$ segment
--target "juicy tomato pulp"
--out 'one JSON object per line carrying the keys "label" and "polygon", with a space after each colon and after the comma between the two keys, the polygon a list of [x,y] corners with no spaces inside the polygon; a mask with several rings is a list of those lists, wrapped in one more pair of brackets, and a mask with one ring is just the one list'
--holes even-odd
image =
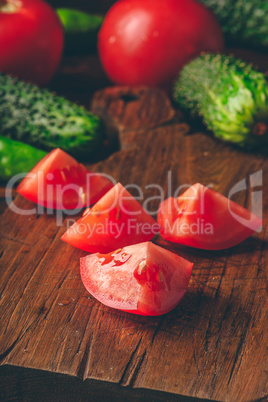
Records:
{"label": "juicy tomato pulp", "polygon": [[191,274],[193,264],[179,256],[150,242],[144,242],[119,249],[109,254],[94,254],[81,258],[80,263],[81,278],[86,289],[100,302],[110,307],[141,315],[160,315],[166,313],[175,307],[181,300],[187,289]]}
{"label": "juicy tomato pulp", "polygon": [[234,246],[243,241],[255,232],[262,225],[262,220],[246,209],[220,194],[198,183],[192,186],[176,199],[171,197],[160,204],[157,220],[161,228],[160,231],[161,236],[169,241],[193,247],[210,250],[214,250],[225,249]]}
{"label": "juicy tomato pulp", "polygon": [[114,187],[107,192],[104,196],[75,223],[65,232],[61,239],[74,246],[83,250],[94,253],[99,252],[106,253],[121,247],[132,244],[150,240],[159,231],[159,227],[153,218],[149,215],[132,195],[118,182]]}
{"label": "juicy tomato pulp", "polygon": [[179,72],[184,65],[203,51],[214,52],[223,51],[223,38],[220,26],[216,18],[211,11],[198,1],[190,0],[122,0],[116,2],[107,13],[99,33],[98,42],[99,55],[104,69],[110,79],[117,84],[130,85],[146,85],[166,87],[170,87]]}
{"label": "juicy tomato pulp", "polygon": [[39,85],[46,85],[51,79],[55,73],[60,62],[63,48],[64,38],[64,31],[60,20],[55,10],[49,4],[42,0],[5,0],[0,2],[0,52],[1,56],[0,61],[0,68],[1,72],[13,74],[22,79],[33,82]]}
{"label": "juicy tomato pulp", "polygon": [[26,198],[38,204],[48,208],[57,209],[74,209],[88,206],[98,201],[113,185],[110,180],[100,174],[90,172],[86,167],[79,163],[70,155],[58,148],[52,151],[43,158],[27,175],[18,186],[17,192]]}

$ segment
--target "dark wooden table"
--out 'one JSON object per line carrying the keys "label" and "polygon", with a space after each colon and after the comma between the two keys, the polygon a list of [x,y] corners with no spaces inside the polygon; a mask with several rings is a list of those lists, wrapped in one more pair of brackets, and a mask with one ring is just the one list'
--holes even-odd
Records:
{"label": "dark wooden table", "polygon": [[[118,149],[103,160],[88,164],[93,170],[107,173],[123,184],[138,184],[144,192],[142,203],[158,193],[149,185],[156,184],[163,188],[166,196],[183,184],[204,183],[227,196],[235,185],[245,179],[246,189],[236,194],[234,200],[250,209],[253,193],[262,192],[264,229],[233,249],[213,252],[192,249],[169,243],[158,236],[154,239],[156,243],[194,262],[193,273],[187,293],[179,306],[166,315],[158,317],[143,317],[122,312],[103,306],[87,293],[82,284],[79,273],[79,258],[87,254],[62,242],[60,238],[73,216],[65,216],[62,223],[52,214],[33,213],[27,216],[14,212],[14,206],[26,210],[36,206],[14,193],[13,208],[7,207],[4,197],[5,189],[1,188],[1,235],[0,264],[0,400],[114,400],[151,400],[155,401],[205,399],[221,401],[246,401],[267,400],[268,369],[267,338],[268,331],[267,282],[267,218],[268,198],[267,177],[268,161],[264,155],[246,153],[214,139],[202,129],[194,127],[172,106],[168,97],[160,90],[141,87],[136,89],[111,87],[101,71],[95,55],[79,59],[65,59],[59,73],[51,85],[59,94],[80,102],[105,118],[109,135],[118,140]],[[257,62],[264,71],[268,68],[267,56],[250,52],[239,51],[240,56]],[[159,200],[150,202],[150,211],[157,211]]]}

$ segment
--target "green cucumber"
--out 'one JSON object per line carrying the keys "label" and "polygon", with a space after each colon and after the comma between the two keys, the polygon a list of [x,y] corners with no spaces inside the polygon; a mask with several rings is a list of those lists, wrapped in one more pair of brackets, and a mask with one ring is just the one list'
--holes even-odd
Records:
{"label": "green cucumber", "polygon": [[228,44],[232,46],[237,45],[242,45],[258,47],[268,46],[268,2],[265,0],[208,0],[201,0],[206,6],[212,10],[217,17],[220,23],[226,38]]}
{"label": "green cucumber", "polygon": [[6,137],[0,136],[0,181],[5,182],[9,180],[12,177],[20,173],[26,173],[32,169],[47,153],[43,150],[37,149],[27,144],[17,141],[11,139]]}
{"label": "green cucumber", "polygon": [[14,77],[4,74],[0,74],[0,134],[20,141],[28,143],[38,148],[46,150],[50,150],[58,147],[71,154],[82,158],[94,155],[100,149],[102,145],[104,133],[104,127],[101,119],[88,111],[83,107],[69,101],[62,97],[57,96],[45,89],[41,89],[33,84],[21,81]]}
{"label": "green cucumber", "polygon": [[102,23],[104,18],[102,16],[91,14],[81,11],[75,9],[63,8],[58,8],[57,12],[63,25],[65,32],[65,45],[64,49],[66,54],[84,54],[96,49],[97,39],[97,35]]}
{"label": "green cucumber", "polygon": [[267,149],[268,141],[268,85],[265,76],[261,73],[254,69],[248,64],[232,56],[222,55],[204,54],[192,61],[183,68],[174,86],[174,98],[183,109],[190,112],[193,117],[201,116],[205,124],[214,134],[217,138],[228,141],[248,149]]}

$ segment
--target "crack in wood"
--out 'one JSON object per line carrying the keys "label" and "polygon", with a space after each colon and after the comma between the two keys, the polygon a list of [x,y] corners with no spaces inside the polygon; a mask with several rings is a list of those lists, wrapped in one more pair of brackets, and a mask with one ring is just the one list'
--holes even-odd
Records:
{"label": "crack in wood", "polygon": [[119,385],[125,385],[123,384],[129,385],[127,384],[131,383],[133,376],[137,367],[135,368],[133,374],[131,374],[130,369],[131,363],[133,362],[135,355],[137,360],[140,357],[136,355],[142,341],[142,337],[143,339],[142,335],[138,343],[135,348],[131,355],[127,364],[126,365],[122,375],[119,381]]}
{"label": "crack in wood", "polygon": [[[43,316],[43,320],[47,320],[50,313],[50,312],[55,304],[56,299],[54,299],[50,305],[50,306],[45,309],[45,306],[47,302],[47,300],[45,300],[39,311],[39,314],[42,315],[44,311],[45,314]],[[48,300],[50,298],[49,296]]]}
{"label": "crack in wood", "polygon": [[[74,356],[73,355],[73,358],[76,354],[77,356],[82,349],[81,348],[85,335],[86,331],[87,331],[88,325],[86,325],[82,335],[80,341],[76,350],[76,352]],[[80,371],[80,367],[79,366],[78,372]],[[84,377],[82,376],[84,375],[80,376],[80,377]]]}
{"label": "crack in wood", "polygon": [[208,325],[205,332],[205,341],[204,348],[205,352],[208,352],[209,348],[208,345],[209,347],[209,341],[211,336],[211,332],[210,331],[211,325],[213,322],[212,318],[210,316],[209,320]]}
{"label": "crack in wood", "polygon": [[[237,281],[252,280],[267,280],[268,278],[268,277],[263,276],[265,277],[254,277],[232,278],[228,279],[228,276],[227,279],[224,279],[224,282],[229,282],[229,281],[233,282]],[[208,274],[194,275],[199,277],[202,276],[206,277],[213,276],[221,276],[221,274],[215,274],[211,273],[213,274]]]}
{"label": "crack in wood", "polygon": [[[219,328],[218,333],[219,335],[216,341],[215,350],[218,350],[219,346],[221,342],[222,336],[222,332],[221,334],[223,324],[229,313],[231,309],[231,306],[229,305],[228,304],[224,312],[222,319],[219,323]],[[217,377],[217,360],[215,360],[215,367],[213,377],[211,383],[213,389],[214,391],[216,387]],[[235,338],[234,336],[233,339]],[[229,338],[228,336],[227,338]]]}
{"label": "crack in wood", "polygon": [[84,372],[82,378],[84,382],[87,378],[88,378],[90,365],[91,357],[93,349],[94,339],[95,335],[95,331],[94,328],[91,336],[88,341],[86,346],[85,351],[84,358],[85,356],[84,365]]}
{"label": "crack in wood", "polygon": [[16,243],[22,245],[31,246],[32,248],[33,244],[29,243],[27,243],[23,241],[16,239],[9,238],[9,237],[2,234],[0,234],[0,238],[5,239],[3,240],[8,240],[8,241]]}
{"label": "crack in wood", "polygon": [[[38,316],[34,318],[34,319],[26,329],[20,334],[18,336],[12,344],[12,345],[5,350],[0,356],[0,363],[2,363],[2,361],[8,357],[8,356],[20,342],[33,326],[36,326],[37,322],[38,322],[40,317]],[[2,357],[2,356],[4,356],[3,360]]]}
{"label": "crack in wood", "polygon": [[[78,366],[77,371],[77,376],[83,380],[83,381],[87,379],[89,371],[89,368],[92,351],[93,346],[92,346],[94,339],[95,333],[95,329],[93,328],[91,335],[86,343],[86,345],[84,349],[84,353],[80,363]],[[81,349],[81,346],[88,330],[89,326],[90,320],[93,310],[91,310],[88,318],[88,322],[83,333],[81,340],[76,351],[76,355],[78,354]]]}
{"label": "crack in wood", "polygon": [[219,296],[219,294],[223,278],[225,274],[226,270],[229,257],[229,252],[228,255],[227,254],[225,262],[223,268],[223,269],[221,273],[219,283],[216,289],[215,298],[215,302],[216,302]]}
{"label": "crack in wood", "polygon": [[214,392],[216,388],[217,377],[217,373],[218,365],[217,367],[217,362],[215,359],[214,364],[214,371],[213,376],[211,381],[211,385]]}
{"label": "crack in wood", "polygon": [[[211,328],[215,321],[212,318],[214,310],[212,308],[211,315],[208,319],[208,323],[207,327],[205,331],[204,348],[205,352],[209,352],[209,343],[211,336],[210,328]],[[225,263],[220,274],[219,273],[220,279],[216,289],[210,286],[205,283],[203,284],[207,287],[213,288],[215,290],[214,301],[215,301],[215,303],[219,296],[219,293],[224,275],[226,270],[228,259],[228,254],[226,257]],[[222,319],[218,324],[219,324],[219,328],[217,332],[219,335],[221,332],[222,324],[224,321],[226,315],[230,308],[231,307],[227,306],[224,317]],[[216,346],[217,349],[220,339],[220,334],[217,339]],[[203,294],[204,293],[202,293],[201,298]],[[212,378],[215,378],[215,374],[214,377]]]}
{"label": "crack in wood", "polygon": [[[6,333],[13,316],[16,312],[19,307],[20,309],[20,305],[18,302],[15,307],[13,311],[11,313],[5,329],[4,332],[5,335]],[[21,294],[20,300],[23,296],[27,290],[28,287],[31,281],[30,278],[26,285]],[[39,264],[38,262],[35,266],[31,275],[32,278]],[[8,281],[4,288],[5,289],[8,284]]]}
{"label": "crack in wood", "polygon": [[0,353],[0,366],[3,363],[6,358],[14,348],[20,339],[20,334],[11,345],[11,346],[6,349],[1,355]]}
{"label": "crack in wood", "polygon": [[57,288],[55,289],[59,290],[67,277],[69,273],[69,271],[63,271],[60,278],[59,279],[58,283],[57,284]]}
{"label": "crack in wood", "polygon": [[[218,291],[219,293],[219,286],[217,286],[217,288],[207,284],[206,282],[199,281],[198,280],[197,285],[198,283],[203,285],[208,288],[211,289],[217,293]],[[229,298],[230,294],[221,290],[221,292],[222,294],[228,296]],[[241,297],[240,299],[238,295],[237,298],[239,300],[243,300]]]}
{"label": "crack in wood", "polygon": [[193,356],[194,360],[198,373],[198,377],[200,377],[201,373],[201,371],[199,367],[198,362],[196,355],[196,350],[194,350]]}
{"label": "crack in wood", "polygon": [[263,256],[264,252],[267,248],[267,242],[264,237],[265,237],[265,232],[264,230],[263,240],[261,244],[259,257],[258,261],[258,265],[257,276],[264,270],[262,268],[263,264]]}
{"label": "crack in wood", "polygon": [[268,394],[258,399],[253,400],[252,402],[267,402],[268,398]]}
{"label": "crack in wood", "polygon": [[181,330],[179,334],[178,333],[171,330],[165,329],[161,329],[159,332],[174,336],[175,338],[179,338],[181,334],[184,329],[185,328],[189,328],[195,330],[205,333],[205,330],[201,328],[199,328],[193,325],[193,326],[183,323],[183,328],[181,328]]}
{"label": "crack in wood", "polygon": [[133,387],[134,385],[138,376],[139,370],[140,372],[140,368],[142,365],[144,360],[147,353],[147,350],[145,350],[140,359],[134,371],[132,377],[131,375],[130,383],[130,387],[134,388]]}
{"label": "crack in wood", "polygon": [[160,316],[162,317],[160,318],[157,326],[152,336],[151,341],[151,343],[152,345],[159,331],[161,330],[161,326],[163,322],[165,317],[164,316]]}
{"label": "crack in wood", "polygon": [[[241,336],[236,350],[235,355],[234,361],[232,365],[229,377],[228,382],[227,384],[229,385],[233,375],[238,359],[240,355],[240,352],[241,350],[246,337],[247,330],[251,317],[250,315],[247,319],[247,321],[245,327],[245,331]],[[240,365],[241,363],[242,358],[243,356],[243,352],[241,355]]]}

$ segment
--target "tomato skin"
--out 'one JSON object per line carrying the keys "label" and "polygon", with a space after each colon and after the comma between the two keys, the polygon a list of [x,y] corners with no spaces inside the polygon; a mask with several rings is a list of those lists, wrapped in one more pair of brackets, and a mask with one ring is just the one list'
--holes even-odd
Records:
{"label": "tomato skin", "polygon": [[24,80],[28,80],[41,86],[46,85],[51,79],[55,73],[60,62],[63,48],[64,36],[63,28],[59,18],[51,6],[42,0],[5,0],[9,7],[13,7],[13,12],[5,12],[4,6],[0,6],[0,71],[6,73],[13,74]]}
{"label": "tomato skin", "polygon": [[179,256],[150,242],[144,242],[137,244],[125,247],[108,254],[92,254],[80,259],[80,271],[82,281],[85,287],[97,300],[110,307],[129,312],[134,314],[155,316],[167,313],[177,305],[181,300],[186,292],[191,275],[193,264]]}
{"label": "tomato skin", "polygon": [[98,36],[98,47],[101,63],[108,77],[115,83],[129,85],[146,85],[168,87],[177,76],[183,66],[202,51],[216,52],[223,50],[223,37],[220,26],[214,15],[205,6],[194,0],[120,0],[113,5],[106,15]]}
{"label": "tomato skin", "polygon": [[99,252],[104,253],[108,253],[116,249],[132,244],[151,240],[154,235],[158,233],[159,227],[155,220],[149,215],[132,195],[123,187],[121,183],[117,183],[114,187],[109,190],[99,201],[64,233],[61,239],[77,248],[93,253]]}
{"label": "tomato skin", "polygon": [[34,202],[47,208],[56,209],[69,209],[83,208],[97,202],[109,189],[113,187],[113,183],[101,174],[93,173],[87,169],[83,165],[79,163],[70,155],[58,148],[56,148],[44,157],[27,175],[18,186],[17,192],[29,200]]}
{"label": "tomato skin", "polygon": [[248,210],[213,190],[206,187],[197,182],[177,198],[170,197],[160,204],[157,220],[161,228],[160,233],[162,237],[169,241],[197,248],[212,250],[226,249],[235,246],[253,234],[262,224],[262,220]]}

